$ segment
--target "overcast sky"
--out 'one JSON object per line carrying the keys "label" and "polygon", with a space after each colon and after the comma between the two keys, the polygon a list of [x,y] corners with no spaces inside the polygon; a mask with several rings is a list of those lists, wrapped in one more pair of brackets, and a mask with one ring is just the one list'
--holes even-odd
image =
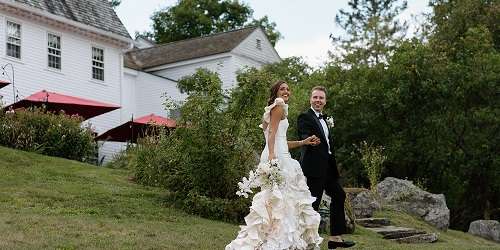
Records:
{"label": "overcast sky", "polygon": [[[293,56],[302,56],[310,65],[317,66],[327,59],[328,50],[332,49],[329,37],[331,33],[338,34],[343,31],[335,24],[334,18],[340,8],[347,8],[347,0],[246,0],[241,2],[248,4],[254,11],[254,17],[259,18],[266,15],[277,24],[277,29],[280,31],[284,38],[276,43],[276,49],[282,58]],[[177,0],[122,0],[121,5],[115,10],[131,35],[134,36],[135,32],[140,31],[151,30],[151,26],[152,22],[150,17],[154,11],[176,4]],[[411,23],[415,23],[411,17],[426,12],[430,12],[430,8],[427,6],[428,0],[408,0],[408,8],[401,16],[402,19],[407,20]]]}

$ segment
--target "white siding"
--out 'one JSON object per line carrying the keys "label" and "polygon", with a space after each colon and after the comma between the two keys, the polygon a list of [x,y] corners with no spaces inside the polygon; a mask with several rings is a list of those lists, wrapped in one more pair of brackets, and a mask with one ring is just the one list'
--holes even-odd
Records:
{"label": "white siding", "polygon": [[177,102],[183,101],[186,97],[185,95],[181,94],[177,87],[177,83],[173,81],[143,72],[137,72],[136,83],[135,87],[136,95],[135,104],[136,102],[136,112],[133,117],[140,117],[152,113],[163,116],[170,116],[164,105],[167,96]]}
{"label": "white siding", "polygon": [[[136,109],[135,96],[135,80],[136,80],[135,76],[130,76],[131,72],[130,73],[126,68],[123,73],[122,81],[121,94],[121,98],[120,119],[113,122],[112,128],[117,126],[130,120]],[[99,141],[99,158],[104,164],[110,161],[120,152],[125,149],[127,144],[121,142],[103,141]],[[101,134],[106,131],[102,131],[98,134]]]}
{"label": "white siding", "polygon": [[161,76],[173,79],[174,80],[178,80],[185,76],[188,76],[194,74],[198,68],[204,68],[217,73],[222,82],[223,89],[229,89],[236,86],[236,78],[235,69],[232,63],[232,59],[230,55],[218,58],[208,58],[204,60],[193,60],[182,62],[182,64],[174,64],[168,65],[166,69],[158,70],[150,73]]}
{"label": "white siding", "polygon": [[234,55],[233,58],[233,64],[236,69],[242,70],[246,68],[256,68],[258,69],[265,65],[261,63],[248,57],[241,56],[237,55]]}
{"label": "white siding", "polygon": [[[164,93],[172,98],[172,100],[179,102],[184,100],[186,96],[180,93],[176,86],[176,82],[147,73],[126,68],[125,67],[122,82],[122,95],[121,122],[113,126],[113,127],[131,120],[133,115],[133,119],[153,113],[159,115],[168,117],[169,115],[165,109],[163,104],[165,101]],[[114,158],[116,154],[125,149],[127,144],[120,142],[100,142],[100,159],[103,159],[103,163],[108,162]]]}
{"label": "white siding", "polygon": [[121,109],[121,121],[122,123],[130,120],[131,116],[136,113],[136,86],[138,73],[136,70],[132,70],[125,67],[123,74],[122,82]]}
{"label": "white siding", "polygon": [[[5,13],[0,13],[0,65],[10,63],[14,66],[15,86],[20,99],[24,98],[43,89],[50,91],[99,101],[117,105],[121,105],[121,97],[122,53],[121,48],[92,41],[88,38],[59,29],[12,17]],[[6,20],[14,21],[22,25],[21,29],[22,35],[21,60],[6,57],[6,30]],[[61,36],[61,50],[62,66],[60,71],[47,68],[47,35],[48,31]],[[121,118],[121,110],[116,110],[86,121],[94,127],[97,133],[101,133],[120,123]],[[96,45],[104,50],[104,62],[105,74],[104,81],[92,80],[91,47]],[[0,90],[4,104],[8,105],[13,102],[12,84]],[[12,74],[10,67],[6,67],[6,73]]]}
{"label": "white siding", "polygon": [[[261,65],[269,63],[273,63],[277,62],[281,60],[279,56],[272,45],[268,40],[264,32],[260,29],[257,29],[244,40],[234,49],[232,51],[233,54],[238,55],[243,58],[244,57],[259,62]],[[260,40],[261,49],[257,49],[257,40]]]}

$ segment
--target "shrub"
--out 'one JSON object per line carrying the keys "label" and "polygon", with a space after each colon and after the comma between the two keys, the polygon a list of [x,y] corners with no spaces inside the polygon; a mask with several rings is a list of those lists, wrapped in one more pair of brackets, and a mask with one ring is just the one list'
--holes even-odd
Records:
{"label": "shrub", "polygon": [[172,140],[169,136],[163,135],[159,137],[151,136],[139,142],[134,151],[136,155],[135,155],[133,164],[130,168],[134,171],[137,182],[144,185],[163,187],[165,187],[170,190],[180,190],[189,185],[190,182],[188,178],[180,178],[181,172],[179,171],[180,167],[177,163],[178,156],[176,151],[171,148],[176,145],[171,145]]}
{"label": "shrub", "polygon": [[81,124],[82,120],[78,117],[45,112],[41,109],[30,109],[0,115],[0,145],[22,150],[36,152],[41,154],[88,162],[95,158],[96,150],[96,145],[93,139],[93,133],[90,126],[82,127]]}
{"label": "shrub", "polygon": [[363,141],[358,148],[361,154],[361,161],[367,173],[368,178],[370,182],[370,187],[372,191],[376,191],[376,186],[382,174],[383,168],[383,164],[387,157],[383,153],[383,146],[376,146],[372,144],[369,144],[365,141]]}
{"label": "shrub", "polygon": [[[188,133],[181,128],[170,135],[162,134],[158,136],[149,136],[139,141],[137,145],[127,151],[127,157],[119,157],[117,161],[128,159],[127,167],[133,171],[137,182],[144,185],[163,187],[169,190],[168,202],[176,207],[193,214],[208,218],[222,220],[230,222],[240,222],[248,212],[248,200],[240,199],[235,195],[237,181],[243,174],[242,166],[245,167],[256,159],[253,153],[245,154],[238,150],[235,154],[228,154],[228,158],[222,157],[225,166],[215,166],[215,164],[209,164],[202,166],[196,162],[202,162],[199,155],[191,158],[194,148],[201,147],[195,144],[187,145],[185,140],[180,140]],[[200,182],[205,181],[213,184],[216,180],[222,184],[211,186],[203,192],[198,191],[207,185]],[[217,167],[221,168],[218,176],[211,174],[209,167]],[[245,159],[245,157],[251,158],[251,161]],[[197,167],[201,170],[193,171]],[[207,153],[215,153],[211,151]]]}
{"label": "shrub", "polygon": [[[171,200],[175,205],[186,211],[205,217],[235,222],[242,219],[248,212],[248,202],[240,199],[236,196],[237,183],[251,168],[257,164],[258,158],[254,144],[258,141],[253,137],[246,136],[250,127],[255,131],[261,115],[253,116],[254,100],[245,98],[246,93],[238,92],[239,98],[234,98],[235,102],[226,103],[221,87],[221,83],[216,74],[201,69],[193,76],[181,80],[178,86],[181,90],[188,93],[189,97],[181,108],[182,117],[177,121],[178,128],[169,134],[163,133],[154,133],[139,141],[137,146],[127,152],[130,156],[118,158],[114,164],[126,165],[118,162],[126,158],[128,168],[132,169],[137,182],[144,185],[164,187],[172,194]],[[239,109],[235,109],[239,104],[242,100],[246,104]],[[261,132],[255,135],[263,141]],[[240,123],[234,120],[245,120],[246,122]],[[254,91],[251,87],[245,91]],[[247,112],[242,112],[244,107]]]}

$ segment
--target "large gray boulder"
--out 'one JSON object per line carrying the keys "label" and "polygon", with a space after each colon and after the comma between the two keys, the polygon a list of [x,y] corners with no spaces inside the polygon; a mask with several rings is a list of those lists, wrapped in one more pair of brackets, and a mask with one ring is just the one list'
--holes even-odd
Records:
{"label": "large gray boulder", "polygon": [[479,236],[480,237],[498,242],[500,242],[500,222],[499,222],[495,220],[478,220],[471,222],[471,223],[469,227],[468,233]]}
{"label": "large gray boulder", "polygon": [[352,189],[350,190],[346,190],[347,198],[354,212],[355,218],[368,218],[373,217],[374,212],[381,209],[381,205],[376,196],[372,191],[365,189]]}
{"label": "large gray boulder", "polygon": [[388,177],[377,185],[377,192],[384,202],[388,205],[394,208],[419,216],[425,221],[441,230],[446,230],[449,226],[450,212],[446,204],[445,196],[442,194],[433,194],[423,190],[414,185],[411,181],[398,179],[392,177]]}

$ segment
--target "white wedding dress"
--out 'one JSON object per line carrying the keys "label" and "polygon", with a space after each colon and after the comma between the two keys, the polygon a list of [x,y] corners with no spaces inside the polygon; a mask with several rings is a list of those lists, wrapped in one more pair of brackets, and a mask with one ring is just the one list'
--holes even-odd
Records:
{"label": "white wedding dress", "polygon": [[[279,250],[318,249],[322,240],[318,233],[318,229],[320,222],[320,216],[311,205],[316,199],[311,196],[299,163],[291,157],[288,148],[286,135],[289,124],[286,118],[280,121],[275,140],[275,154],[280,164],[285,183],[280,188],[264,189],[254,195],[249,213],[245,218],[246,225],[242,226],[235,240],[226,246],[225,250]],[[286,117],[288,106],[281,98],[277,98],[275,103],[265,108],[264,119],[269,125],[270,119],[270,112],[277,104],[284,107]],[[269,153],[267,143],[268,128],[264,132],[266,140],[266,146],[261,155],[260,162],[267,162]]]}

